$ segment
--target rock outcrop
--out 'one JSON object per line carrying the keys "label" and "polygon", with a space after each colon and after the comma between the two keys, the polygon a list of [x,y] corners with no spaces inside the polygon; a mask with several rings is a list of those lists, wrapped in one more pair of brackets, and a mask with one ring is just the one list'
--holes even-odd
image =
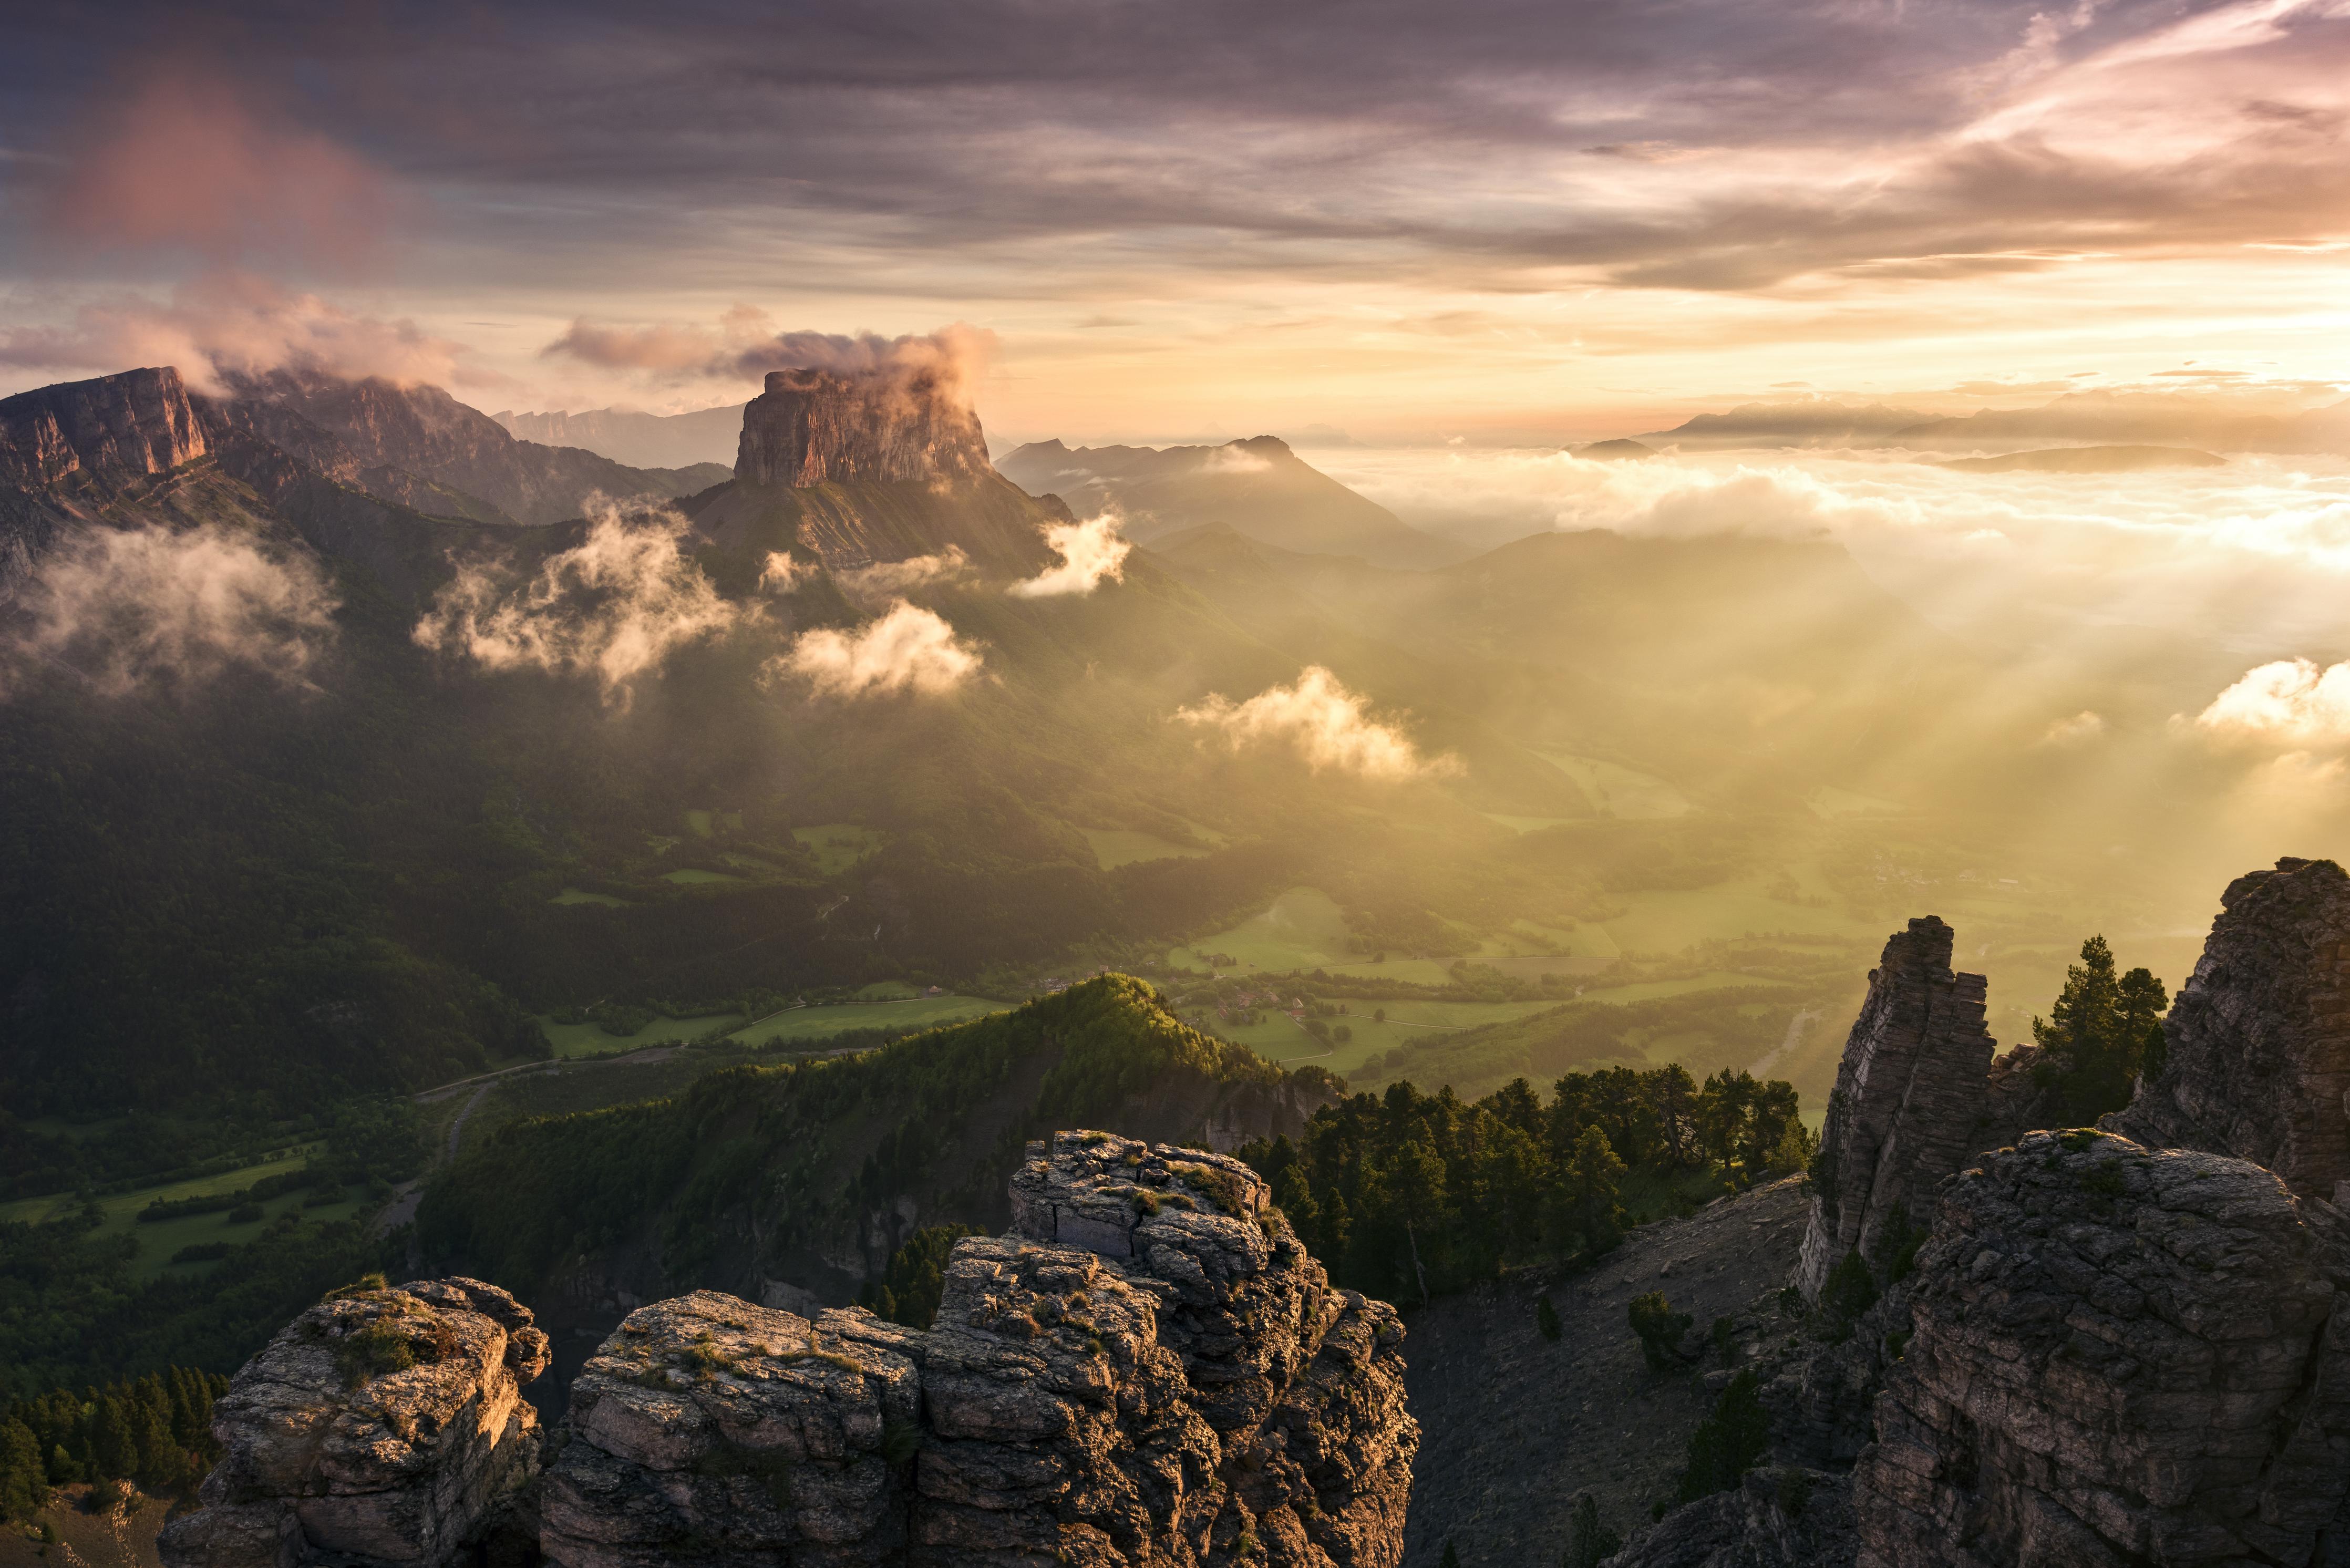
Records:
{"label": "rock outcrop", "polygon": [[1852,1498],[1866,1568],[2069,1568],[2339,1561],[2313,1555],[2350,1479],[2350,1325],[2336,1310],[2335,1252],[2270,1170],[2208,1152],[2150,1150],[2121,1137],[2082,1130],[2032,1135],[1948,1183],[1909,1296],[1914,1330],[1877,1404],[1879,1440],[1858,1458]]}
{"label": "rock outcrop", "polygon": [[958,1243],[933,1327],[916,1333],[848,1309],[805,1319],[707,1292],[639,1310],[608,1341],[574,1386],[567,1443],[551,1469],[545,1496],[546,1555],[567,1568],[647,1568],[689,1556],[701,1564],[1242,1563],[1385,1568],[1399,1562],[1417,1427],[1404,1411],[1399,1325],[1390,1307],[1328,1286],[1248,1168],[1226,1157],[1087,1133],[1064,1133],[1031,1150],[1014,1183],[1014,1234]]}
{"label": "rock outcrop", "polygon": [[2101,1125],[2147,1145],[2210,1150],[2254,1162],[2276,1173],[2295,1193],[2337,1199],[2350,1175],[2350,876],[2331,860],[2282,859],[2273,870],[2252,872],[2230,885],[2200,959],[2163,1023],[2166,1060],[2160,1074],[2140,1083],[2131,1104]]}
{"label": "rock outcrop", "polygon": [[1986,982],[1981,975],[1953,973],[1950,965],[1954,933],[1940,919],[1927,916],[1888,940],[1846,1044],[1824,1126],[1816,1198],[1797,1279],[1807,1297],[1816,1298],[1834,1267],[1855,1249],[1872,1262],[1900,1240],[1893,1231],[1925,1225],[1934,1187],[1974,1152],[1986,1112],[1986,1077],[1995,1046],[1984,1024]]}
{"label": "rock outcrop", "polygon": [[160,473],[202,456],[208,451],[204,433],[176,369],[162,367],[136,369],[83,381],[59,384],[0,400],[0,486],[49,486],[77,475],[114,478]]}
{"label": "rock outcrop", "polygon": [[165,1568],[292,1568],[295,1564],[332,1563],[361,1568],[454,1564],[476,1549],[538,1467],[539,1423],[520,1388],[546,1368],[549,1346],[528,1313],[504,1291],[473,1280],[453,1279],[343,1293],[307,1311],[242,1369],[215,1407],[213,1431],[226,1453],[201,1489],[203,1507],[170,1523],[157,1542]]}
{"label": "rock outcrop", "polygon": [[735,466],[737,479],[751,484],[803,487],[832,483],[942,481],[977,478],[993,472],[977,415],[927,379],[847,378],[816,369],[769,371],[763,393],[745,406]]}

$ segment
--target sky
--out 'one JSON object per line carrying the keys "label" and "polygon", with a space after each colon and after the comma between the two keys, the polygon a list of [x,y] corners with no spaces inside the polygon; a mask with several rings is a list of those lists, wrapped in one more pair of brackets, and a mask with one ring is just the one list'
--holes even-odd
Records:
{"label": "sky", "polygon": [[1369,441],[1538,442],[1641,431],[1755,397],[1869,397],[1953,410],[2115,386],[2252,389],[2296,407],[2333,400],[2350,373],[2349,0],[1567,0],[1337,5],[1030,0],[764,5],[145,5],[23,8],[0,58],[0,392],[166,357],[224,367],[295,361],[444,382],[484,409],[694,408],[740,400],[791,334],[952,334],[992,433],[1101,441],[1335,426]]}

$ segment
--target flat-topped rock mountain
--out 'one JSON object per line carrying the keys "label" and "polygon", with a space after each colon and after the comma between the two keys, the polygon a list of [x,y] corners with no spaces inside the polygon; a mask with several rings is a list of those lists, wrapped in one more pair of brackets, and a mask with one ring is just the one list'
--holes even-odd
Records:
{"label": "flat-topped rock mountain", "polygon": [[993,472],[976,413],[930,380],[904,383],[870,378],[852,379],[816,369],[773,370],[766,375],[764,392],[745,406],[735,466],[737,478],[745,483],[796,486],[859,482],[902,483],[972,479]]}
{"label": "flat-topped rock mountain", "polygon": [[357,1293],[312,1308],[239,1374],[216,1428],[230,1453],[203,1487],[204,1505],[165,1532],[166,1568],[227,1568],[230,1563],[408,1565],[542,1559],[567,1568],[759,1565],[1269,1564],[1278,1568],[1395,1568],[1419,1430],[1405,1408],[1401,1325],[1391,1307],[1330,1286],[1247,1165],[1211,1152],[1075,1130],[1030,1145],[1014,1182],[1013,1231],[956,1244],[933,1326],[916,1331],[853,1308],[802,1316],[708,1290],[639,1308],[608,1338],[577,1381],[542,1483],[530,1414],[515,1388],[545,1366],[544,1338],[504,1293],[463,1279]]}

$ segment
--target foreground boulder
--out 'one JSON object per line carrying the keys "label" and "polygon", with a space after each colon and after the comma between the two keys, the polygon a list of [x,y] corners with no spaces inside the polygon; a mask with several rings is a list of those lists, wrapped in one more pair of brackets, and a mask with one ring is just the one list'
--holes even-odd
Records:
{"label": "foreground boulder", "polygon": [[538,1420],[520,1388],[546,1368],[549,1346],[529,1314],[504,1291],[474,1280],[454,1279],[341,1293],[304,1313],[240,1371],[214,1408],[213,1432],[226,1453],[200,1490],[204,1507],[167,1525],[156,1543],[165,1568],[277,1568],[325,1563],[375,1568],[451,1564],[466,1559],[504,1521],[511,1499],[537,1473]]}
{"label": "foreground boulder", "polygon": [[2104,1119],[2106,1127],[2147,1146],[2199,1148],[2251,1160],[2274,1172],[2296,1193],[2342,1201],[2350,1175],[2350,877],[2333,861],[2287,858],[2230,884],[2200,959],[2164,1023],[2165,1058],[2160,1071],[2141,1081],[2129,1106]]}
{"label": "foreground boulder", "polygon": [[1913,1331],[1877,1403],[1878,1442],[1861,1453],[1853,1475],[1853,1501],[1866,1568],[2071,1568],[2335,1561],[2313,1555],[2350,1477],[2350,1354],[2330,1272],[2337,1254],[2272,1173],[2243,1161],[2201,1152],[2159,1151],[2085,1129],[2032,1135],[1950,1180],[1908,1297]]}
{"label": "foreground boulder", "polygon": [[607,1342],[573,1389],[568,1437],[545,1489],[545,1552],[565,1568],[650,1568],[654,1564],[1256,1563],[1388,1568],[1399,1562],[1417,1427],[1404,1410],[1400,1327],[1391,1308],[1329,1287],[1247,1166],[1221,1156],[1087,1133],[1034,1145],[1014,1183],[1015,1234],[958,1243],[933,1328],[916,1333],[850,1309],[805,1318],[706,1292],[639,1310]]}

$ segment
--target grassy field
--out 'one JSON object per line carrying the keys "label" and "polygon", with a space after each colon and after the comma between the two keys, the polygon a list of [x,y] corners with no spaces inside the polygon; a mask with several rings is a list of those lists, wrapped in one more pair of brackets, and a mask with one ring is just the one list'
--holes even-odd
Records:
{"label": "grassy field", "polygon": [[1521,835],[1563,825],[1577,820],[1574,818],[1511,815],[1493,813],[1483,813],[1487,818]]}
{"label": "grassy field", "polygon": [[727,1038],[754,1044],[817,1038],[856,1029],[880,1028],[917,1030],[958,1022],[1005,1010],[1005,1002],[952,994],[795,1008],[739,1027]]}
{"label": "grassy field", "polygon": [[567,887],[548,901],[555,904],[566,906],[588,905],[606,907],[628,907],[628,901],[614,896],[591,892]]}
{"label": "grassy field", "polygon": [[537,1020],[558,1057],[570,1057],[698,1038],[714,1029],[743,1022],[739,1012],[682,1019],[657,1018],[632,1035],[618,1036],[608,1033],[598,1023],[560,1024],[543,1015]]}
{"label": "grassy field", "polygon": [[697,867],[681,867],[663,874],[662,879],[680,885],[741,884],[747,878],[729,873],[721,873]]}
{"label": "grassy field", "polygon": [[[1285,1013],[1274,1013],[1256,1024],[1226,1023],[1207,1013],[1205,1022],[1215,1033],[1247,1046],[1278,1064],[1294,1066],[1311,1062],[1343,1075],[1374,1056],[1406,1043],[1480,1024],[1523,1017],[1559,1005],[1555,1000],[1488,1003],[1412,1001],[1349,1001],[1350,1014],[1324,1023],[1347,1025],[1354,1038],[1342,1044],[1316,1039]],[[1372,1016],[1376,1010],[1386,1012],[1385,1022]]]}
{"label": "grassy field", "polygon": [[1101,867],[1106,870],[1128,864],[1180,857],[1194,857],[1205,855],[1207,850],[1180,845],[1145,832],[1121,829],[1078,828],[1091,846]]}
{"label": "grassy field", "polygon": [[877,831],[845,823],[795,828],[792,835],[810,851],[821,873],[828,877],[847,870],[881,846],[885,836]]}
{"label": "grassy field", "polygon": [[1679,789],[1661,778],[1596,758],[1571,753],[1536,753],[1574,780],[1597,812],[1627,819],[1655,819],[1686,815],[1692,806]]}
{"label": "grassy field", "polygon": [[[326,1147],[320,1142],[280,1151],[281,1158],[202,1178],[98,1198],[106,1218],[95,1233],[100,1236],[130,1235],[140,1244],[131,1272],[142,1280],[168,1272],[193,1272],[215,1266],[210,1263],[171,1265],[169,1260],[182,1247],[199,1242],[251,1241],[264,1223],[290,1210],[317,1220],[346,1219],[361,1209],[358,1199],[305,1210],[306,1190],[287,1193],[264,1202],[262,1220],[232,1226],[223,1211],[141,1224],[135,1217],[157,1198],[172,1200],[238,1191],[261,1178],[305,1168]],[[80,1201],[68,1194],[0,1204],[0,1220],[36,1221],[77,1211]]]}
{"label": "grassy field", "polygon": [[1897,802],[1833,786],[1822,785],[1814,788],[1805,798],[1805,804],[1817,815],[1825,819],[1856,816],[1883,816],[1902,815],[1906,809]]}

